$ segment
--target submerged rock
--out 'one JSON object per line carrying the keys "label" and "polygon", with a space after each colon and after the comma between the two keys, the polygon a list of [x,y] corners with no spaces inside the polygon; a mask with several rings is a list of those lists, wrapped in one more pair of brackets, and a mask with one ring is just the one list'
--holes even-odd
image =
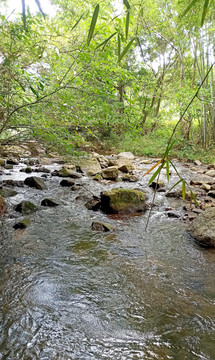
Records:
{"label": "submerged rock", "polygon": [[54,200],[49,198],[46,198],[41,201],[41,205],[47,207],[55,207],[61,205]]}
{"label": "submerged rock", "polygon": [[215,208],[208,208],[201,214],[195,219],[193,221],[188,229],[192,237],[196,239],[202,246],[209,247],[215,247]]}
{"label": "submerged rock", "polygon": [[32,176],[33,177],[29,177],[24,180],[24,184],[29,186],[30,187],[36,188],[41,190],[45,190],[47,188],[45,183],[44,180],[38,177]]}
{"label": "submerged rock", "polygon": [[24,219],[15,224],[13,227],[15,230],[20,229],[24,229],[30,225],[30,219],[26,218],[24,218]]}
{"label": "submerged rock", "polygon": [[91,226],[91,229],[95,231],[107,232],[112,231],[115,229],[112,225],[106,223],[100,222],[98,222],[94,221]]}
{"label": "submerged rock", "polygon": [[15,206],[15,211],[25,214],[29,214],[38,210],[37,206],[31,202],[29,201],[23,201],[21,202]]}
{"label": "submerged rock", "polygon": [[125,189],[117,188],[109,191],[105,191],[101,193],[101,208],[103,212],[110,214],[119,213],[121,214],[141,212],[145,210],[146,208],[146,194],[143,192],[138,190],[130,189]]}

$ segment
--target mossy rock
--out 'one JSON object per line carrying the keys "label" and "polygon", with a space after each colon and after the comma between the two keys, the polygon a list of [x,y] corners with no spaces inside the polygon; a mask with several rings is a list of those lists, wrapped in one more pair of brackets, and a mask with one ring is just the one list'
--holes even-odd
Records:
{"label": "mossy rock", "polygon": [[4,166],[5,164],[5,159],[1,158],[0,159],[0,166]]}
{"label": "mossy rock", "polygon": [[30,225],[30,220],[31,219],[25,218],[23,219],[14,225],[13,227],[15,230],[20,229],[24,229]]}
{"label": "mossy rock", "polygon": [[16,205],[15,207],[15,211],[25,214],[29,214],[33,212],[37,211],[37,209],[38,209],[36,205],[29,201],[22,201],[22,202]]}
{"label": "mossy rock", "polygon": [[146,194],[140,190],[132,189],[126,189],[116,188],[109,191],[105,191],[101,193],[101,207],[102,211],[108,214],[120,213],[121,214],[134,213],[141,212],[145,211],[146,207]]}
{"label": "mossy rock", "polygon": [[119,172],[117,167],[116,166],[112,166],[107,168],[102,171],[102,176],[104,179],[111,180],[116,180],[118,178]]}
{"label": "mossy rock", "polygon": [[0,196],[1,194],[4,198],[16,196],[18,194],[15,190],[8,188],[2,188],[0,191]]}

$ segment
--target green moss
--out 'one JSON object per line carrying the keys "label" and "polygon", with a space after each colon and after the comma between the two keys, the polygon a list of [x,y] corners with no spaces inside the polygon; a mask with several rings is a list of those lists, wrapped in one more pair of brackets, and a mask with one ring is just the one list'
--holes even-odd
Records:
{"label": "green moss", "polygon": [[142,192],[138,190],[130,189],[125,189],[117,188],[112,190],[103,192],[102,195],[102,200],[104,200],[102,205],[104,211],[108,212],[109,210],[115,213],[132,212],[136,212],[144,210],[144,206],[146,198],[145,193]]}

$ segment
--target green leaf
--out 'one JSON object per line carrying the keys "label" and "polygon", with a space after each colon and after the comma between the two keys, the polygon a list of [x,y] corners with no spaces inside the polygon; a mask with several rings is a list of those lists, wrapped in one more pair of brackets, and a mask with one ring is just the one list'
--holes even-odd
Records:
{"label": "green leaf", "polygon": [[139,37],[136,37],[136,39],[138,46],[139,46],[142,57],[144,58],[144,55],[141,43]]}
{"label": "green leaf", "polygon": [[125,55],[127,53],[131,46],[135,38],[133,38],[127,45],[124,49],[120,55],[118,59],[118,62],[120,62]]}
{"label": "green leaf", "polygon": [[34,89],[32,85],[29,86],[32,92],[38,97],[38,92]]}
{"label": "green leaf", "polygon": [[179,184],[182,180],[181,178],[180,180],[177,181],[179,182],[177,182],[170,188],[166,194],[166,195],[171,192],[171,190]]}
{"label": "green leaf", "polygon": [[170,161],[166,160],[166,172],[168,183],[169,181],[169,162]]}
{"label": "green leaf", "polygon": [[128,10],[130,9],[130,5],[128,1],[127,0],[123,0],[124,5],[125,5]]}
{"label": "green leaf", "polygon": [[118,44],[118,61],[120,61],[119,58],[120,60],[121,48],[121,39],[119,33],[117,38]]}
{"label": "green leaf", "polygon": [[182,180],[182,199],[185,200],[186,192],[186,184],[184,180]]}
{"label": "green leaf", "polygon": [[97,4],[97,6],[95,8],[91,22],[90,28],[88,34],[87,45],[89,46],[90,43],[93,36],[96,24],[98,18],[99,10],[99,4]]}
{"label": "green leaf", "polygon": [[170,143],[166,150],[164,155],[163,158],[165,158],[169,155],[170,151],[175,143],[176,141],[177,140],[173,140],[172,143]]}
{"label": "green leaf", "polygon": [[110,36],[100,44],[96,47],[96,50],[103,46],[104,44],[103,50],[106,45],[110,40],[110,39],[116,35],[116,32]]}
{"label": "green leaf", "polygon": [[203,8],[202,17],[201,22],[201,26],[203,26],[205,18],[206,15],[209,7],[209,0],[205,0]]}
{"label": "green leaf", "polygon": [[79,23],[83,17],[85,13],[83,13],[78,20],[73,26],[71,30],[72,32],[73,30]]}
{"label": "green leaf", "polygon": [[200,0],[192,0],[191,3],[190,3],[182,14],[181,17],[184,17],[190,10],[195,4],[196,3]]}
{"label": "green leaf", "polygon": [[196,198],[195,194],[191,191],[191,195],[194,201],[196,206],[198,207],[199,204],[198,203],[196,199]]}
{"label": "green leaf", "polygon": [[149,181],[148,184],[149,185],[150,185],[160,172],[162,169],[165,163],[162,163],[152,176]]}
{"label": "green leaf", "polygon": [[130,14],[128,10],[126,17],[125,30],[125,35],[127,41],[128,36],[129,28]]}

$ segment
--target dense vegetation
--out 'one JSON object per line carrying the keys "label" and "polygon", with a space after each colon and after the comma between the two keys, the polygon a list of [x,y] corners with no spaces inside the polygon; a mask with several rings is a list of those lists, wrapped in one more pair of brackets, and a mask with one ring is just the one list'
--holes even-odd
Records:
{"label": "dense vegetation", "polygon": [[[190,9],[185,0],[147,0],[143,3],[134,0],[126,1],[104,1],[99,4],[92,1],[62,0],[52,0],[53,6],[56,6],[56,15],[51,17],[47,14],[43,14],[41,7],[35,15],[31,14],[29,9],[15,17],[8,13],[0,16],[0,140],[2,144],[14,141],[25,141],[33,138],[46,143],[64,152],[73,152],[92,144],[103,149],[129,150],[136,154],[151,156],[163,156],[171,131],[200,85],[200,91],[183,117],[175,134],[176,141],[172,151],[174,156],[191,159],[200,158],[206,161],[215,161],[213,146],[215,139],[215,92],[213,63],[214,59],[214,12],[208,1],[196,0]],[[6,6],[8,1],[0,1]]]}

